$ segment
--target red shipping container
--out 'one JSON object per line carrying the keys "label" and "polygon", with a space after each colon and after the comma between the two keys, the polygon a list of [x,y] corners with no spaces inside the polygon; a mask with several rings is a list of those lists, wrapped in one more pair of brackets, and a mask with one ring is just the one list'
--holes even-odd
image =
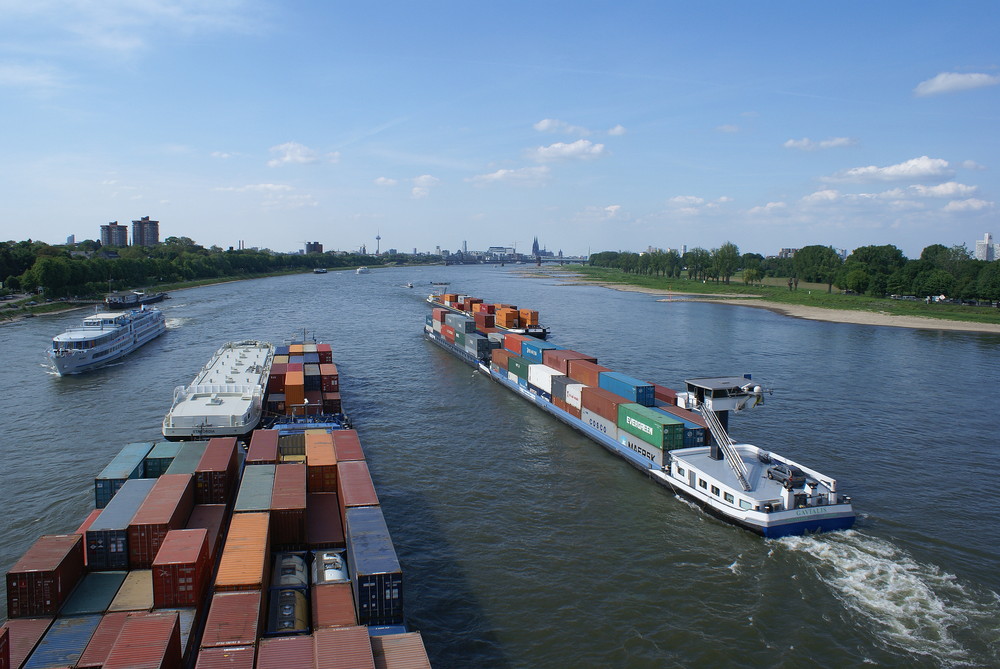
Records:
{"label": "red shipping container", "polygon": [[321,364],[333,364],[332,349],[331,344],[317,344],[317,352],[319,356]]}
{"label": "red shipping container", "polygon": [[305,392],[305,400],[308,405],[307,410],[308,415],[322,413],[323,394],[321,390],[309,390]]}
{"label": "red shipping container", "polygon": [[0,628],[0,634],[6,634],[9,657],[9,668],[18,669],[32,653],[53,622],[54,618],[45,618],[22,618],[7,620]]}
{"label": "red shipping container", "polygon": [[278,440],[279,434],[277,430],[254,430],[252,434],[249,448],[246,459],[246,465],[257,464],[276,464],[278,457]]}
{"label": "red shipping container", "polygon": [[421,635],[417,632],[378,636],[371,637],[372,650],[377,669],[432,669]]}
{"label": "red shipping container", "polygon": [[41,536],[11,568],[6,577],[8,618],[55,615],[84,573],[83,538],[78,534]]}
{"label": "red shipping container", "polygon": [[553,397],[552,402],[556,407],[568,413],[578,419],[581,419],[581,410],[568,404],[563,400],[557,397]]}
{"label": "red shipping container", "polygon": [[323,409],[325,413],[342,413],[341,395],[340,392],[323,392]]}
{"label": "red shipping container", "polygon": [[182,662],[180,639],[179,617],[176,612],[154,614],[129,615],[104,665],[104,669],[180,669]]}
{"label": "red shipping container", "polygon": [[336,492],[336,466],[337,462],[335,454],[333,438],[329,432],[317,430],[307,430],[305,436],[305,448],[307,472],[307,492]]}
{"label": "red shipping container", "polygon": [[310,548],[315,550],[329,548],[342,548],[346,546],[342,519],[341,518],[338,497],[337,493],[309,493],[307,497],[307,542]]}
{"label": "red shipping container", "polygon": [[514,355],[512,352],[505,349],[495,349],[491,351],[491,361],[497,364],[500,368],[505,370],[508,369],[508,361],[510,357]]}
{"label": "red shipping container", "polygon": [[129,612],[112,612],[105,614],[75,666],[80,669],[98,669],[104,665],[129,615]]}
{"label": "red shipping container", "polygon": [[375,665],[367,628],[362,626],[350,627],[328,628],[316,630],[313,636],[315,647],[315,658],[316,666],[326,669],[375,669]]}
{"label": "red shipping container", "polygon": [[[289,637],[266,638],[260,641],[256,665],[257,669],[312,669],[317,666],[315,662],[315,654],[312,636],[293,636]],[[318,665],[325,669],[325,665]]]}
{"label": "red shipping container", "polygon": [[672,405],[658,405],[656,408],[698,425],[706,429],[709,429],[707,423],[702,415],[683,408]]}
{"label": "red shipping container", "polygon": [[363,506],[376,506],[380,503],[366,463],[362,461],[351,461],[347,462],[338,462],[338,497],[340,504],[341,517],[343,520],[347,508]]}
{"label": "red shipping container", "polygon": [[306,535],[306,465],[299,463],[294,464],[280,464],[275,467],[275,474],[271,500],[270,529],[272,545],[276,548],[292,548],[305,544]]}
{"label": "red shipping container", "polygon": [[195,504],[228,504],[235,489],[236,477],[238,469],[236,437],[218,437],[210,439],[205,451],[195,470]]}
{"label": "red shipping container", "polygon": [[332,627],[349,627],[358,625],[356,613],[352,586],[350,582],[313,585],[311,589],[311,605],[313,629]]}
{"label": "red shipping container", "polygon": [[0,628],[0,669],[11,669],[10,660],[10,654],[9,633],[7,627]]}
{"label": "red shipping container", "polygon": [[578,382],[586,385],[595,387],[599,386],[599,376],[601,372],[612,371],[608,368],[598,365],[587,360],[580,360],[568,359],[567,364],[568,376]]}
{"label": "red shipping container", "polygon": [[493,314],[489,314],[482,312],[478,312],[474,314],[476,329],[479,330],[486,328],[491,328],[495,327],[495,317]]}
{"label": "red shipping container", "polygon": [[249,591],[247,592],[216,593],[212,598],[201,642],[201,648],[207,648],[255,644],[261,619],[261,610],[262,596],[260,591]]}
{"label": "red shipping container", "polygon": [[269,375],[267,389],[268,393],[283,393],[285,384],[285,375],[287,371],[287,363],[272,363]]}
{"label": "red shipping container", "polygon": [[254,669],[256,650],[254,645],[223,648],[212,648],[203,650],[198,653],[195,669]]}
{"label": "red shipping container", "polygon": [[672,405],[676,405],[677,392],[673,390],[657,384],[653,384],[654,390],[654,398]]}
{"label": "red shipping container", "polygon": [[522,342],[526,340],[532,341],[534,338],[523,335],[511,333],[507,333],[504,338],[504,348],[518,356],[520,356],[522,351]]}
{"label": "red shipping container", "polygon": [[581,406],[617,424],[618,414],[618,405],[628,403],[628,400],[612,392],[599,388],[587,386],[581,389]]}
{"label": "red shipping container", "polygon": [[331,432],[333,439],[336,459],[338,463],[346,461],[357,460],[365,460],[365,456],[356,430],[335,430]]}
{"label": "red shipping container", "polygon": [[443,323],[445,319],[445,315],[450,312],[446,309],[442,308],[433,308],[432,311],[432,319],[438,322]]}
{"label": "red shipping container", "polygon": [[[93,509],[77,530],[73,533],[76,534],[84,535],[104,509]],[[87,560],[86,551],[84,551],[84,566],[87,566]]]}
{"label": "red shipping container", "polygon": [[202,529],[173,530],[167,534],[152,564],[153,596],[155,608],[196,607],[200,605],[206,588],[209,584],[212,570],[208,541],[208,530]]}
{"label": "red shipping container", "polygon": [[320,371],[322,390],[325,392],[335,392],[339,390],[339,374],[337,366],[331,363],[327,364],[320,363]]}
{"label": "red shipping container", "polygon": [[455,341],[455,330],[453,326],[447,325],[442,325],[441,332],[447,342],[454,343]]}
{"label": "red shipping container", "polygon": [[226,519],[227,505],[196,505],[193,509],[185,529],[205,529],[207,533],[210,561],[214,559],[222,545],[223,537],[222,529]]}
{"label": "red shipping container", "polygon": [[129,569],[149,569],[163,541],[169,531],[184,528],[194,507],[194,477],[190,474],[163,474],[156,482],[128,526]]}
{"label": "red shipping container", "polygon": [[287,381],[287,373],[304,373],[304,363],[298,362],[300,363],[287,363],[286,372],[286,383]]}
{"label": "red shipping container", "polygon": [[547,349],[542,351],[544,364],[557,370],[565,375],[569,375],[568,364],[569,360],[576,360],[587,361],[596,364],[598,359],[589,355],[566,349]]}

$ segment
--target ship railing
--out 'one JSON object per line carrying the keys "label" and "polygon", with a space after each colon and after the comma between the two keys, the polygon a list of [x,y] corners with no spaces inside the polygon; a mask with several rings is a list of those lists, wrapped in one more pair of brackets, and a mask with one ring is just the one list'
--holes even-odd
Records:
{"label": "ship railing", "polygon": [[705,419],[713,438],[722,450],[726,460],[736,476],[744,491],[753,489],[748,480],[749,472],[745,463],[736,448],[733,441],[729,436],[715,412],[702,406],[702,415]]}

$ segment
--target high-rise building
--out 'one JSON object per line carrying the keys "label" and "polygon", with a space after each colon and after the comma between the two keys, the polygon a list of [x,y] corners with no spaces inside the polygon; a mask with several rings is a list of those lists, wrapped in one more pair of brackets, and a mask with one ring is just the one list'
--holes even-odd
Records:
{"label": "high-rise building", "polygon": [[101,225],[101,242],[102,246],[124,247],[128,245],[128,230],[127,226],[119,225],[117,221],[113,221],[105,225]]}
{"label": "high-rise building", "polygon": [[1000,259],[1000,244],[993,242],[991,233],[986,233],[983,240],[977,240],[974,253],[975,259],[991,262]]}
{"label": "high-rise building", "polygon": [[154,246],[159,243],[159,221],[151,220],[149,216],[145,216],[138,220],[132,220],[132,244],[135,246],[141,246],[145,247]]}
{"label": "high-rise building", "polygon": [[69,245],[73,245],[76,243],[75,240],[75,234],[72,234],[67,237],[66,244]]}
{"label": "high-rise building", "polygon": [[308,254],[314,254],[312,253],[323,254],[323,245],[318,242],[305,242],[305,253]]}

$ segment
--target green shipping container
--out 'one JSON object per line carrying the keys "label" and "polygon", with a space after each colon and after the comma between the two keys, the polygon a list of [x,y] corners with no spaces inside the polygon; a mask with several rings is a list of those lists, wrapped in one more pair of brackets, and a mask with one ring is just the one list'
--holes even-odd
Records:
{"label": "green shipping container", "polygon": [[165,473],[179,452],[183,444],[179,442],[164,441],[156,443],[145,459],[145,478],[158,478]]}
{"label": "green shipping container", "polygon": [[271,500],[275,474],[275,465],[265,465],[250,465],[245,467],[235,506],[235,512],[258,512],[270,510]]}
{"label": "green shipping container", "polygon": [[206,450],[208,441],[192,441],[190,442],[184,442],[182,446],[167,469],[164,473],[169,474],[193,474]]}
{"label": "green shipping container", "polygon": [[618,404],[618,415],[617,426],[623,430],[662,450],[669,450],[683,447],[684,431],[684,424],[650,408],[634,403]]}
{"label": "green shipping container", "polygon": [[466,341],[466,333],[461,332],[456,329],[455,336],[455,343],[460,347],[465,347]]}
{"label": "green shipping container", "polygon": [[509,372],[513,372],[518,377],[527,380],[528,376],[528,368],[530,363],[522,357],[516,356],[510,356],[508,359],[508,364],[507,368]]}
{"label": "green shipping container", "polygon": [[60,617],[94,614],[103,614],[111,604],[126,578],[128,572],[122,571],[89,572],[80,582],[59,612]]}

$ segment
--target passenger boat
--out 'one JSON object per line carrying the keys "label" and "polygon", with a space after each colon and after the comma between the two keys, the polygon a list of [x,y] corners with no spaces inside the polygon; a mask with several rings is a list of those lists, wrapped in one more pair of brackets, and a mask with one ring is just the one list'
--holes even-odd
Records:
{"label": "passenger boat", "polygon": [[325,268],[314,268],[313,271],[314,274],[325,274],[329,271]]}
{"label": "passenger boat", "polygon": [[[142,667],[229,667],[233,669],[287,669],[329,667],[430,668],[422,637],[405,624],[403,576],[359,438],[338,403],[335,412],[313,411],[305,415],[294,405],[251,434],[248,448],[230,436],[199,441],[129,443],[93,481],[94,507],[73,533],[40,536],[6,573],[7,620],[0,627],[0,667],[16,669],[51,667],[101,667],[111,669]],[[276,388],[298,383],[281,372],[269,380]],[[325,380],[339,389],[339,375]]]}
{"label": "passenger boat", "polygon": [[370,273],[370,272],[369,268],[365,266],[362,266],[357,268],[356,273],[360,275],[361,274],[366,274]]}
{"label": "passenger boat", "polygon": [[143,291],[135,290],[107,294],[105,301],[105,306],[110,309],[130,309],[159,302],[168,297],[166,292],[160,292],[149,294]]}
{"label": "passenger boat", "polygon": [[638,380],[597,364],[597,358],[528,336],[476,326],[480,322],[438,308],[425,320],[425,337],[620,457],[655,481],[699,505],[709,514],[768,538],[851,528],[855,520],[851,497],[842,494],[834,478],[773,452],[733,440],[727,432],[729,411],[743,411],[763,404],[765,390],[746,376],[687,379],[685,391],[678,392],[662,386]]}
{"label": "passenger boat", "polygon": [[441,308],[464,317],[473,318],[478,329],[495,329],[502,332],[527,335],[544,340],[549,336],[549,328],[539,325],[537,310],[519,309],[515,305],[499,303],[487,304],[482,299],[456,293],[434,293],[429,295],[426,301],[433,307]]}
{"label": "passenger boat", "polygon": [[172,406],[163,420],[162,433],[168,440],[199,439],[221,436],[243,437],[255,429],[261,420],[265,392],[274,353],[274,344],[255,340],[227,342],[219,349],[198,373],[189,386],[179,386],[175,389]]}
{"label": "passenger boat", "polygon": [[160,335],[166,330],[165,319],[161,311],[155,308],[148,309],[144,307],[122,313],[96,313],[84,318],[81,326],[62,333],[54,338],[48,356],[59,375],[77,374],[91,370],[119,359]]}

